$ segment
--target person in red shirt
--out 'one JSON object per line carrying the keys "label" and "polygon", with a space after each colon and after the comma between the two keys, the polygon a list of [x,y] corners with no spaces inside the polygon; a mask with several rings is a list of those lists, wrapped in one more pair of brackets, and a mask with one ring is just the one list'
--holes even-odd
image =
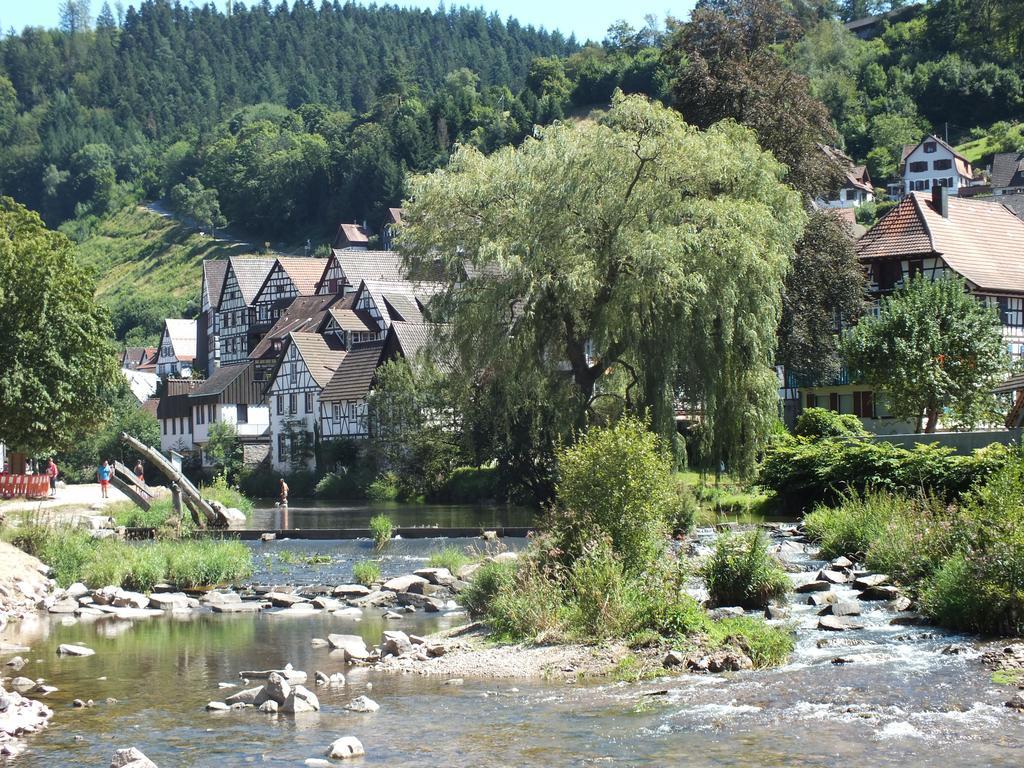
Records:
{"label": "person in red shirt", "polygon": [[57,478],[59,474],[59,470],[52,456],[49,460],[46,471],[49,478],[50,490],[51,499],[56,496]]}

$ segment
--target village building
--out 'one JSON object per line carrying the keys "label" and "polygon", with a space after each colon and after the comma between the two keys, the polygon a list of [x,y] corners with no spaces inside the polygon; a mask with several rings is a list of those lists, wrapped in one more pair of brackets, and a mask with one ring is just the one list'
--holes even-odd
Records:
{"label": "village building", "polygon": [[1004,196],[1024,194],[1024,152],[1009,152],[994,154],[990,176],[990,185],[994,196]]}
{"label": "village building", "polygon": [[276,263],[276,259],[231,257],[227,268],[217,311],[218,339],[220,354],[220,365],[226,366],[247,362],[250,353],[259,341],[258,334],[250,331],[250,310],[258,292]]}
{"label": "village building", "polygon": [[211,427],[217,423],[226,423],[232,426],[243,448],[243,463],[256,464],[268,455],[270,439],[268,434],[270,423],[269,409],[263,398],[263,388],[254,378],[254,365],[250,363],[222,367],[188,393],[192,431],[191,437],[194,450],[200,451],[203,463],[210,464],[206,452]]}
{"label": "village building", "polygon": [[146,371],[141,371],[137,369],[122,368],[121,371],[137,401],[142,404],[155,395],[159,385],[159,378],[154,372]]}
{"label": "village building", "polygon": [[901,195],[908,195],[913,192],[929,192],[935,187],[942,187],[957,190],[971,186],[973,182],[973,169],[970,162],[946,142],[931,134],[918,143],[905,145],[902,150],[900,172],[902,182]]}
{"label": "village building", "polygon": [[364,438],[369,435],[368,410],[369,395],[376,370],[383,360],[383,342],[377,342],[353,348],[347,352],[334,374],[320,394],[320,409],[321,437],[325,440],[344,438]]}
{"label": "village building", "polygon": [[164,391],[157,405],[157,418],[160,424],[161,442],[161,451],[166,454],[172,450],[184,455],[194,452],[192,414],[192,405],[188,395],[204,382],[197,379],[168,378],[164,384]]}
{"label": "village building", "polygon": [[852,209],[875,199],[873,186],[866,165],[855,165],[850,157],[836,148],[825,145],[819,143],[820,150],[832,161],[841,168],[843,175],[843,181],[840,187],[827,195],[817,198],[815,202],[819,208]]}
{"label": "village building", "polygon": [[203,275],[201,289],[201,310],[198,319],[197,366],[209,376],[219,367],[220,356],[218,310],[228,266],[227,259],[203,261]]}
{"label": "village building", "polygon": [[356,293],[355,309],[365,313],[375,321],[381,331],[387,330],[393,322],[421,323],[426,321],[426,310],[431,298],[442,289],[439,285],[432,283],[395,282],[372,280],[363,280]]}
{"label": "village building", "polygon": [[364,280],[377,280],[393,282],[401,282],[406,280],[406,273],[399,253],[391,251],[373,251],[333,250],[324,271],[323,276],[316,289],[317,294],[325,295],[354,292]]}
{"label": "village building", "polygon": [[158,347],[126,347],[121,357],[121,368],[127,370],[140,370],[155,373]]}
{"label": "village building", "polygon": [[255,296],[250,309],[250,333],[261,337],[268,332],[294,300],[301,296],[314,296],[318,285],[322,282],[327,260],[301,257],[280,257],[276,261]]}
{"label": "village building", "polygon": [[[972,294],[998,311],[1008,352],[1015,360],[1024,357],[1024,222],[996,199],[961,198],[952,194],[950,188],[936,186],[930,194],[911,193],[881,219],[856,245],[858,257],[868,274],[871,294],[877,299],[903,286],[908,279],[919,274],[931,279],[953,274],[962,277]],[[873,432],[905,431],[913,426],[895,422],[890,418],[883,398],[876,397],[869,387],[859,385],[845,374],[830,386],[800,388],[803,407],[822,407],[859,416]]]}
{"label": "village building", "polygon": [[190,377],[195,363],[197,343],[197,320],[168,318],[165,322],[158,348],[156,363],[156,374],[163,378],[173,376]]}
{"label": "village building", "polygon": [[249,355],[255,366],[255,377],[257,381],[267,381],[277,365],[289,334],[293,332],[315,333],[321,327],[329,309],[335,306],[344,304],[350,307],[354,305],[355,293],[344,296],[333,294],[329,295],[301,296],[294,299]]}
{"label": "village building", "polygon": [[274,469],[280,471],[294,471],[298,469],[314,469],[316,461],[316,448],[320,440],[320,394],[346,357],[346,349],[335,339],[314,333],[292,332],[286,337],[281,357],[265,388],[266,399],[270,407],[271,459]]}
{"label": "village building", "polygon": [[366,250],[369,246],[369,232],[365,225],[360,225],[353,223],[344,223],[340,224],[334,240],[333,247],[340,250],[350,249],[355,250]]}
{"label": "village building", "polygon": [[396,235],[403,223],[403,208],[389,208],[387,214],[382,230],[381,237],[381,242],[382,246],[385,251],[392,251],[394,248]]}

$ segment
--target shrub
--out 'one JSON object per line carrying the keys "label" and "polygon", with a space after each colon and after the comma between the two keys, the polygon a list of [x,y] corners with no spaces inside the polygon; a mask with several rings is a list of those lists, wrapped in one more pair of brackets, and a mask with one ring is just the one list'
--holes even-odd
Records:
{"label": "shrub", "polygon": [[859,418],[851,414],[839,414],[827,409],[819,408],[806,408],[797,419],[793,431],[795,435],[813,439],[820,438],[843,437],[862,437],[868,435]]}
{"label": "shrub", "polygon": [[85,531],[74,529],[49,529],[43,540],[43,545],[36,555],[52,569],[52,577],[64,588],[79,580],[83,567],[94,555],[95,540]]}
{"label": "shrub", "polygon": [[876,572],[889,574],[896,582],[916,588],[916,584],[933,573],[952,552],[954,512],[932,497],[905,500],[892,504],[891,516],[868,546],[865,558],[866,567]]}
{"label": "shrub", "polygon": [[451,573],[455,573],[460,569],[474,560],[464,551],[452,545],[448,545],[441,550],[430,555],[427,561],[427,566],[434,568],[447,568]]}
{"label": "shrub", "polygon": [[595,534],[606,534],[610,539],[612,548],[628,570],[639,571],[659,557],[665,546],[669,518],[676,504],[670,464],[663,443],[638,420],[626,417],[611,427],[590,429],[577,444],[558,452],[558,480],[556,486],[556,508],[552,520],[552,528],[558,545],[569,564],[580,555],[586,542],[591,541]]}
{"label": "shrub", "polygon": [[393,535],[393,525],[388,515],[380,514],[371,518],[369,522],[370,531],[376,547],[379,549],[387,545]]}
{"label": "shrub", "polygon": [[461,466],[455,468],[447,479],[438,497],[443,500],[458,503],[472,503],[499,499],[499,474],[496,467],[477,467]]}
{"label": "shrub", "polygon": [[217,475],[210,484],[201,488],[201,492],[204,498],[218,501],[227,507],[236,508],[243,512],[247,517],[251,515],[254,505],[252,499],[245,495],[236,487],[230,485],[224,475]]}
{"label": "shrub", "polygon": [[153,553],[154,558],[163,553],[167,562],[165,580],[178,587],[191,588],[212,586],[236,582],[251,575],[253,570],[251,550],[243,542],[224,540],[196,540],[184,542],[163,542],[153,546],[162,549]]}
{"label": "shrub", "polygon": [[149,510],[144,510],[132,502],[118,502],[108,507],[106,511],[115,521],[117,525],[132,528],[151,528],[158,529],[164,527],[168,522],[175,523],[174,517],[173,504],[171,500],[162,498],[154,501],[151,505]]}
{"label": "shrub", "polygon": [[318,498],[335,500],[352,499],[367,499],[367,488],[371,482],[371,477],[365,472],[357,470],[346,471],[326,474],[316,485],[314,495]]}
{"label": "shrub", "polygon": [[767,537],[760,530],[745,534],[723,534],[717,541],[713,552],[703,570],[711,601],[714,605],[740,606],[748,608],[757,608],[766,606],[770,600],[784,595],[790,587],[790,581],[777,560],[769,553]]}
{"label": "shrub", "polygon": [[[496,638],[506,640],[528,640],[536,642],[561,639],[561,628],[564,600],[558,585],[537,558],[527,556],[508,564],[503,563],[496,569],[489,568],[493,563],[477,572],[473,585],[482,578],[488,582],[487,588],[497,587],[483,613]],[[477,598],[473,598],[474,604],[478,604]]]}
{"label": "shrub", "polygon": [[353,564],[353,578],[357,583],[369,586],[381,580],[381,571],[379,563],[373,560],[365,560]]}
{"label": "shrub", "polygon": [[906,499],[884,491],[874,491],[866,494],[849,493],[836,507],[820,506],[804,518],[804,526],[808,536],[819,544],[822,556],[829,559],[841,556],[847,556],[855,560],[863,560],[873,542],[883,534],[892,519],[904,509],[907,503]]}
{"label": "shrub", "polygon": [[715,644],[726,646],[735,646],[746,653],[753,663],[754,668],[766,668],[784,663],[795,647],[795,640],[792,632],[786,629],[768,625],[763,621],[749,617],[730,617],[710,624],[710,634]]}
{"label": "shrub", "polygon": [[635,625],[635,618],[639,608],[639,591],[627,576],[621,559],[614,554],[608,539],[599,539],[587,546],[582,555],[574,561],[566,579],[568,598],[568,608],[566,621],[573,635],[584,638],[599,639],[622,636]]}
{"label": "shrub", "polygon": [[673,535],[680,535],[688,533],[693,527],[701,511],[700,504],[696,496],[688,485],[679,482],[676,487],[675,499],[669,515],[669,525]]}
{"label": "shrub", "polygon": [[516,568],[516,562],[500,562],[490,561],[485,563],[474,574],[469,584],[459,595],[459,600],[472,616],[479,617],[484,617],[500,591],[510,587],[514,584]]}
{"label": "shrub", "polygon": [[367,488],[366,492],[367,498],[373,501],[393,501],[398,499],[400,490],[398,476],[392,472],[385,472],[374,479]]}

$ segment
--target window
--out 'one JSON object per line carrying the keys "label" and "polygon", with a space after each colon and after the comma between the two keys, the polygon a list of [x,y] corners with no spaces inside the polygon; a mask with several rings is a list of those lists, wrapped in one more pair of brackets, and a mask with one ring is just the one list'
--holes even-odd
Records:
{"label": "window", "polygon": [[177,433],[177,419],[172,419],[171,422],[172,435],[176,435]]}
{"label": "window", "polygon": [[952,160],[948,159],[942,159],[933,161],[932,166],[932,170],[948,170],[952,168]]}
{"label": "window", "polygon": [[306,414],[312,413],[313,409],[313,393],[305,393],[305,401],[304,405]]}
{"label": "window", "polygon": [[248,424],[248,404],[237,404],[237,424]]}
{"label": "window", "polygon": [[839,412],[839,395],[837,392],[829,393],[829,409],[835,412]]}
{"label": "window", "polygon": [[910,172],[922,172],[928,170],[928,165],[927,161],[916,161],[909,164],[909,168]]}
{"label": "window", "polygon": [[813,393],[808,393],[806,396],[806,408],[814,408],[818,407],[818,396]]}
{"label": "window", "polygon": [[196,413],[196,424],[205,424],[205,406],[199,406]]}
{"label": "window", "polygon": [[329,293],[334,294],[338,293],[338,281],[336,278],[328,280],[328,287]]}
{"label": "window", "polygon": [[216,407],[212,404],[208,406],[209,412],[209,421],[212,425],[216,420]]}
{"label": "window", "polygon": [[341,407],[339,403],[333,403],[333,417],[335,421],[340,421],[341,417]]}
{"label": "window", "polygon": [[860,418],[874,418],[873,392],[869,391],[860,391],[853,394],[853,413]]}
{"label": "window", "polygon": [[936,142],[925,142],[923,146],[924,153],[933,153],[937,151],[937,146]]}
{"label": "window", "polygon": [[289,414],[297,414],[298,411],[297,406],[297,396],[295,393],[289,394]]}
{"label": "window", "polygon": [[902,267],[900,261],[876,261],[872,266],[873,279],[879,290],[891,290],[902,278]]}
{"label": "window", "polygon": [[279,394],[276,397],[276,409],[278,415],[283,415],[284,411],[283,399],[283,395]]}
{"label": "window", "polygon": [[857,190],[853,189],[847,189],[845,192],[845,198],[847,201],[856,200],[857,198]]}
{"label": "window", "polygon": [[282,433],[278,433],[278,447],[277,445],[278,453],[278,459],[281,463],[286,460],[286,436]]}
{"label": "window", "polygon": [[1020,327],[1024,326],[1024,299],[1020,298],[1006,298],[1000,300],[1002,311],[1004,325],[1012,327]]}
{"label": "window", "polygon": [[909,276],[912,278],[923,273],[923,260],[910,260],[908,263],[908,268]]}

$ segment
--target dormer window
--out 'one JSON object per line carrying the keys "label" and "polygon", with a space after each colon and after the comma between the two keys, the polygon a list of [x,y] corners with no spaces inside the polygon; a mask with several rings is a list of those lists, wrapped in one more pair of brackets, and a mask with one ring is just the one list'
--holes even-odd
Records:
{"label": "dormer window", "polygon": [[937,146],[936,142],[925,142],[923,146],[924,153],[933,153],[937,151]]}

